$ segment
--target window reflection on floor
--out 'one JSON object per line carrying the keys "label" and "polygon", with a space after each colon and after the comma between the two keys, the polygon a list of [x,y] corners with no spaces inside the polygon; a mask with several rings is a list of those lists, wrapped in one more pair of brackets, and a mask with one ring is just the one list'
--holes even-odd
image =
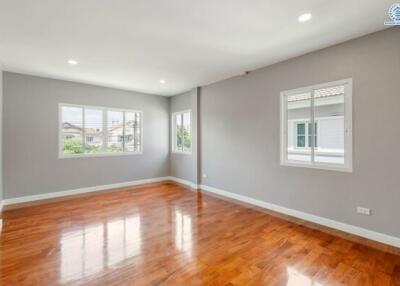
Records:
{"label": "window reflection on floor", "polygon": [[110,267],[124,260],[137,255],[141,253],[141,220],[139,215],[135,215],[129,217],[108,221],[102,224],[95,224],[82,226],[82,228],[69,231],[63,233],[61,239],[61,282],[66,282],[87,277],[100,271],[106,267]]}
{"label": "window reflection on floor", "polygon": [[288,267],[287,269],[288,277],[288,281],[286,286],[324,286],[318,282],[316,282],[312,281],[312,279],[296,270],[294,268]]}
{"label": "window reflection on floor", "polygon": [[191,256],[192,254],[192,220],[190,216],[188,215],[183,214],[180,210],[175,210],[175,246],[177,250],[186,252],[187,254]]}
{"label": "window reflection on floor", "polygon": [[141,245],[141,238],[140,234],[141,222],[139,216],[135,216],[130,218],[113,221],[107,223],[108,230],[107,235],[107,239],[108,245],[107,249],[108,257],[107,255],[108,261],[107,265],[111,266],[123,260],[136,255],[140,253]]}

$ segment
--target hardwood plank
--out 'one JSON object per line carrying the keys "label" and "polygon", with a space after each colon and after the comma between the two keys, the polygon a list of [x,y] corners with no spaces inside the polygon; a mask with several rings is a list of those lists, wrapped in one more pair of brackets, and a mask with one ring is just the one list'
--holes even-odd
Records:
{"label": "hardwood plank", "polygon": [[285,216],[281,216],[198,192],[188,191],[185,187],[170,183],[161,183],[97,193],[22,206],[3,212],[3,229],[0,239],[0,285],[287,285],[400,285],[400,257],[359,243],[344,236],[336,236],[332,233],[323,232],[300,221],[293,221]]}

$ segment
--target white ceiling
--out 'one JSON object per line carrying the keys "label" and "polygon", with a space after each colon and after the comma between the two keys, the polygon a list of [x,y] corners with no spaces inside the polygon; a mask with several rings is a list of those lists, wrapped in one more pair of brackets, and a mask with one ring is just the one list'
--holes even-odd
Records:
{"label": "white ceiling", "polygon": [[[0,0],[0,60],[6,70],[45,76],[163,95],[170,95],[236,75],[286,59],[383,29],[388,9],[394,0],[212,0]],[[297,19],[299,15],[310,11],[314,17],[309,22],[299,23]],[[70,59],[78,60],[78,65],[72,66],[66,62]],[[160,79],[165,79],[168,83],[160,84]]]}

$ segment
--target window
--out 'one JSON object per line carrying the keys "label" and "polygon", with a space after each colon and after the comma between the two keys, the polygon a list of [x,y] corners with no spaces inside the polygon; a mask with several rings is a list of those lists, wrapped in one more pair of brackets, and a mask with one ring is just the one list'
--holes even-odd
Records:
{"label": "window", "polygon": [[281,164],[285,165],[316,168],[333,170],[352,171],[352,80],[348,79],[299,89],[281,92]]}
{"label": "window", "polygon": [[306,145],[306,134],[305,123],[297,123],[297,142],[296,147],[300,148],[303,147],[303,149]]}
{"label": "window", "polygon": [[119,154],[130,154],[141,153],[142,149],[142,112],[138,111],[118,110],[110,108],[82,106],[66,104],[60,104],[59,108],[60,116],[60,156],[63,157],[94,155],[98,154],[102,155]]}
{"label": "window", "polygon": [[[311,148],[311,144],[312,136],[311,126],[312,126],[310,122],[297,122],[295,123],[297,132],[296,137],[296,141],[295,148]],[[314,137],[314,145],[316,149],[317,147],[317,132],[318,124],[319,123],[315,122]]]}
{"label": "window", "polygon": [[190,110],[186,111],[176,112],[172,114],[172,141],[173,139],[172,146],[173,152],[180,153],[191,153],[192,144],[191,139],[191,111]]}

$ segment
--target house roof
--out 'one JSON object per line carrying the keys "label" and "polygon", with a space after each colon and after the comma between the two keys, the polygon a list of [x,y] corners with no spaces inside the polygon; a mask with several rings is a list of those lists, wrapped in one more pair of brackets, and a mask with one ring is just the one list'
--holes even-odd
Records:
{"label": "house roof", "polygon": [[[79,132],[81,132],[83,128],[76,125],[72,124],[68,122],[63,122],[63,129],[66,129],[75,130]],[[102,131],[97,131],[97,128],[85,128],[85,134],[88,135],[101,135],[102,133]],[[123,127],[123,124],[118,124],[108,128],[109,133],[110,132],[114,131]],[[126,123],[131,127],[135,126],[134,125],[134,121],[131,120]]]}
{"label": "house roof", "polygon": [[76,125],[72,124],[68,122],[63,122],[63,129],[71,129],[82,130],[82,128]]}
{"label": "house roof", "polygon": [[[314,98],[320,98],[334,96],[340,95],[344,94],[344,86],[342,85],[340,86],[330,87],[328,88],[318,89],[314,91]],[[311,97],[310,93],[300,93],[302,94],[297,94],[288,96],[288,102],[300,101],[305,100],[309,100]]]}
{"label": "house roof", "polygon": [[[81,132],[83,128],[76,125],[72,124],[68,122],[64,122],[63,125],[63,129],[70,130],[76,130],[77,132]],[[97,131],[97,129],[95,128],[86,128],[85,130],[85,134],[88,135],[101,135],[102,133],[101,131]]]}

